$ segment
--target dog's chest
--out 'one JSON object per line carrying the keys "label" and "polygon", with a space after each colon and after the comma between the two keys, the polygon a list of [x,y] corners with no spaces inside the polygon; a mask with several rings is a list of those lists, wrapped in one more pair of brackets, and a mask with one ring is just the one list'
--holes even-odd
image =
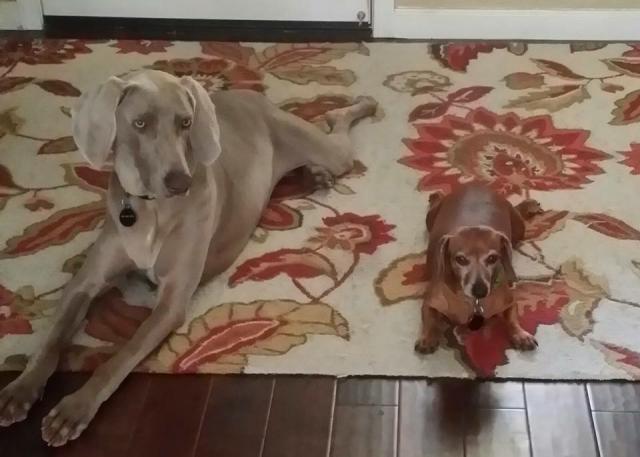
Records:
{"label": "dog's chest", "polygon": [[164,236],[164,232],[160,230],[162,226],[155,211],[139,211],[137,215],[138,219],[132,227],[128,228],[121,227],[121,234],[125,251],[129,257],[140,270],[152,270],[155,264],[161,249]]}

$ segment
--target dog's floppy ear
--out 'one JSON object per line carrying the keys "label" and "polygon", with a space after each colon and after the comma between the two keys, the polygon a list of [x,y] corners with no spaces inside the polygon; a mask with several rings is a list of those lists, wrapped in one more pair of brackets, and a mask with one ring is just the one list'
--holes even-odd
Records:
{"label": "dog's floppy ear", "polygon": [[72,131],[75,142],[80,152],[91,166],[98,169],[102,168],[110,162],[113,154],[112,149],[116,134],[116,120],[115,113],[116,109],[127,83],[118,77],[111,77],[104,83],[93,89],[83,93],[76,105],[72,110]]}
{"label": "dog's floppy ear", "polygon": [[436,268],[434,278],[438,281],[446,281],[447,269],[448,271],[449,244],[450,236],[444,236],[439,240],[436,252],[437,257],[435,262]]}
{"label": "dog's floppy ear", "polygon": [[214,105],[209,95],[203,87],[197,81],[190,77],[186,76],[179,81],[188,89],[194,109],[194,116],[189,139],[194,157],[198,162],[209,165],[215,161],[219,156],[221,152],[220,137],[220,130],[216,114]]}
{"label": "dog's floppy ear", "polygon": [[502,265],[508,285],[511,286],[517,281],[517,277],[513,268],[512,263],[512,244],[510,240],[504,235],[500,235],[501,243],[501,261]]}

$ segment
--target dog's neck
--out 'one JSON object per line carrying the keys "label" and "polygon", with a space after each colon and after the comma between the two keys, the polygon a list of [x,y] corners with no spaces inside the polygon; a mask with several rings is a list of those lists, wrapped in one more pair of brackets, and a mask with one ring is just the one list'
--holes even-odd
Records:
{"label": "dog's neck", "polygon": [[150,201],[151,200],[155,200],[156,198],[157,197],[146,195],[137,195],[128,193],[127,191],[123,189],[126,199],[137,198],[144,200]]}

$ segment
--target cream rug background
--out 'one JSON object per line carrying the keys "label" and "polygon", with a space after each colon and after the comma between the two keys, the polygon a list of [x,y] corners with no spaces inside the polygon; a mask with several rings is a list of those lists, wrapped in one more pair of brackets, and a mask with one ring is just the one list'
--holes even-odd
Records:
{"label": "cream rug background", "polygon": [[[264,91],[274,103],[321,126],[324,111],[350,104],[355,96],[372,95],[382,107],[375,119],[362,122],[352,133],[360,163],[331,190],[312,194],[298,174],[288,177],[278,188],[253,240],[231,270],[197,293],[186,324],[139,368],[143,370],[174,372],[315,373],[337,375],[386,375],[560,379],[640,378],[640,202],[640,144],[636,144],[640,117],[640,48],[622,44],[541,45],[468,43],[334,44],[242,44],[123,41],[92,42],[74,41],[0,42],[0,362],[4,369],[20,368],[42,338],[64,283],[82,262],[82,254],[95,238],[104,216],[102,204],[107,175],[85,167],[70,137],[68,110],[81,91],[111,76],[147,66],[197,77],[210,91],[241,87]],[[418,330],[425,243],[424,219],[428,195],[469,179],[485,180],[517,202],[527,195],[539,199],[547,211],[530,225],[527,240],[516,255],[515,266],[522,279],[518,291],[523,325],[535,333],[541,346],[535,353],[521,354],[511,349],[500,320],[465,339],[452,330],[437,353],[423,358],[412,351]],[[148,314],[152,297],[142,284],[132,283],[110,291],[94,304],[84,327],[64,360],[65,369],[93,369],[129,337]]]}

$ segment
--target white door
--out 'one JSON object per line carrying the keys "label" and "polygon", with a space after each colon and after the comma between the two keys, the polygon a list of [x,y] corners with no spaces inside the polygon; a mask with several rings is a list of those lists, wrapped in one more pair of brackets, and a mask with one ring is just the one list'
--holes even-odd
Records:
{"label": "white door", "polygon": [[35,30],[42,29],[43,22],[41,5],[40,0],[0,0],[0,30]]}
{"label": "white door", "polygon": [[165,0],[161,2],[156,0],[43,0],[44,15],[72,16],[115,17],[231,20],[294,21],[356,22],[360,19],[365,22],[370,22],[369,0]]}

